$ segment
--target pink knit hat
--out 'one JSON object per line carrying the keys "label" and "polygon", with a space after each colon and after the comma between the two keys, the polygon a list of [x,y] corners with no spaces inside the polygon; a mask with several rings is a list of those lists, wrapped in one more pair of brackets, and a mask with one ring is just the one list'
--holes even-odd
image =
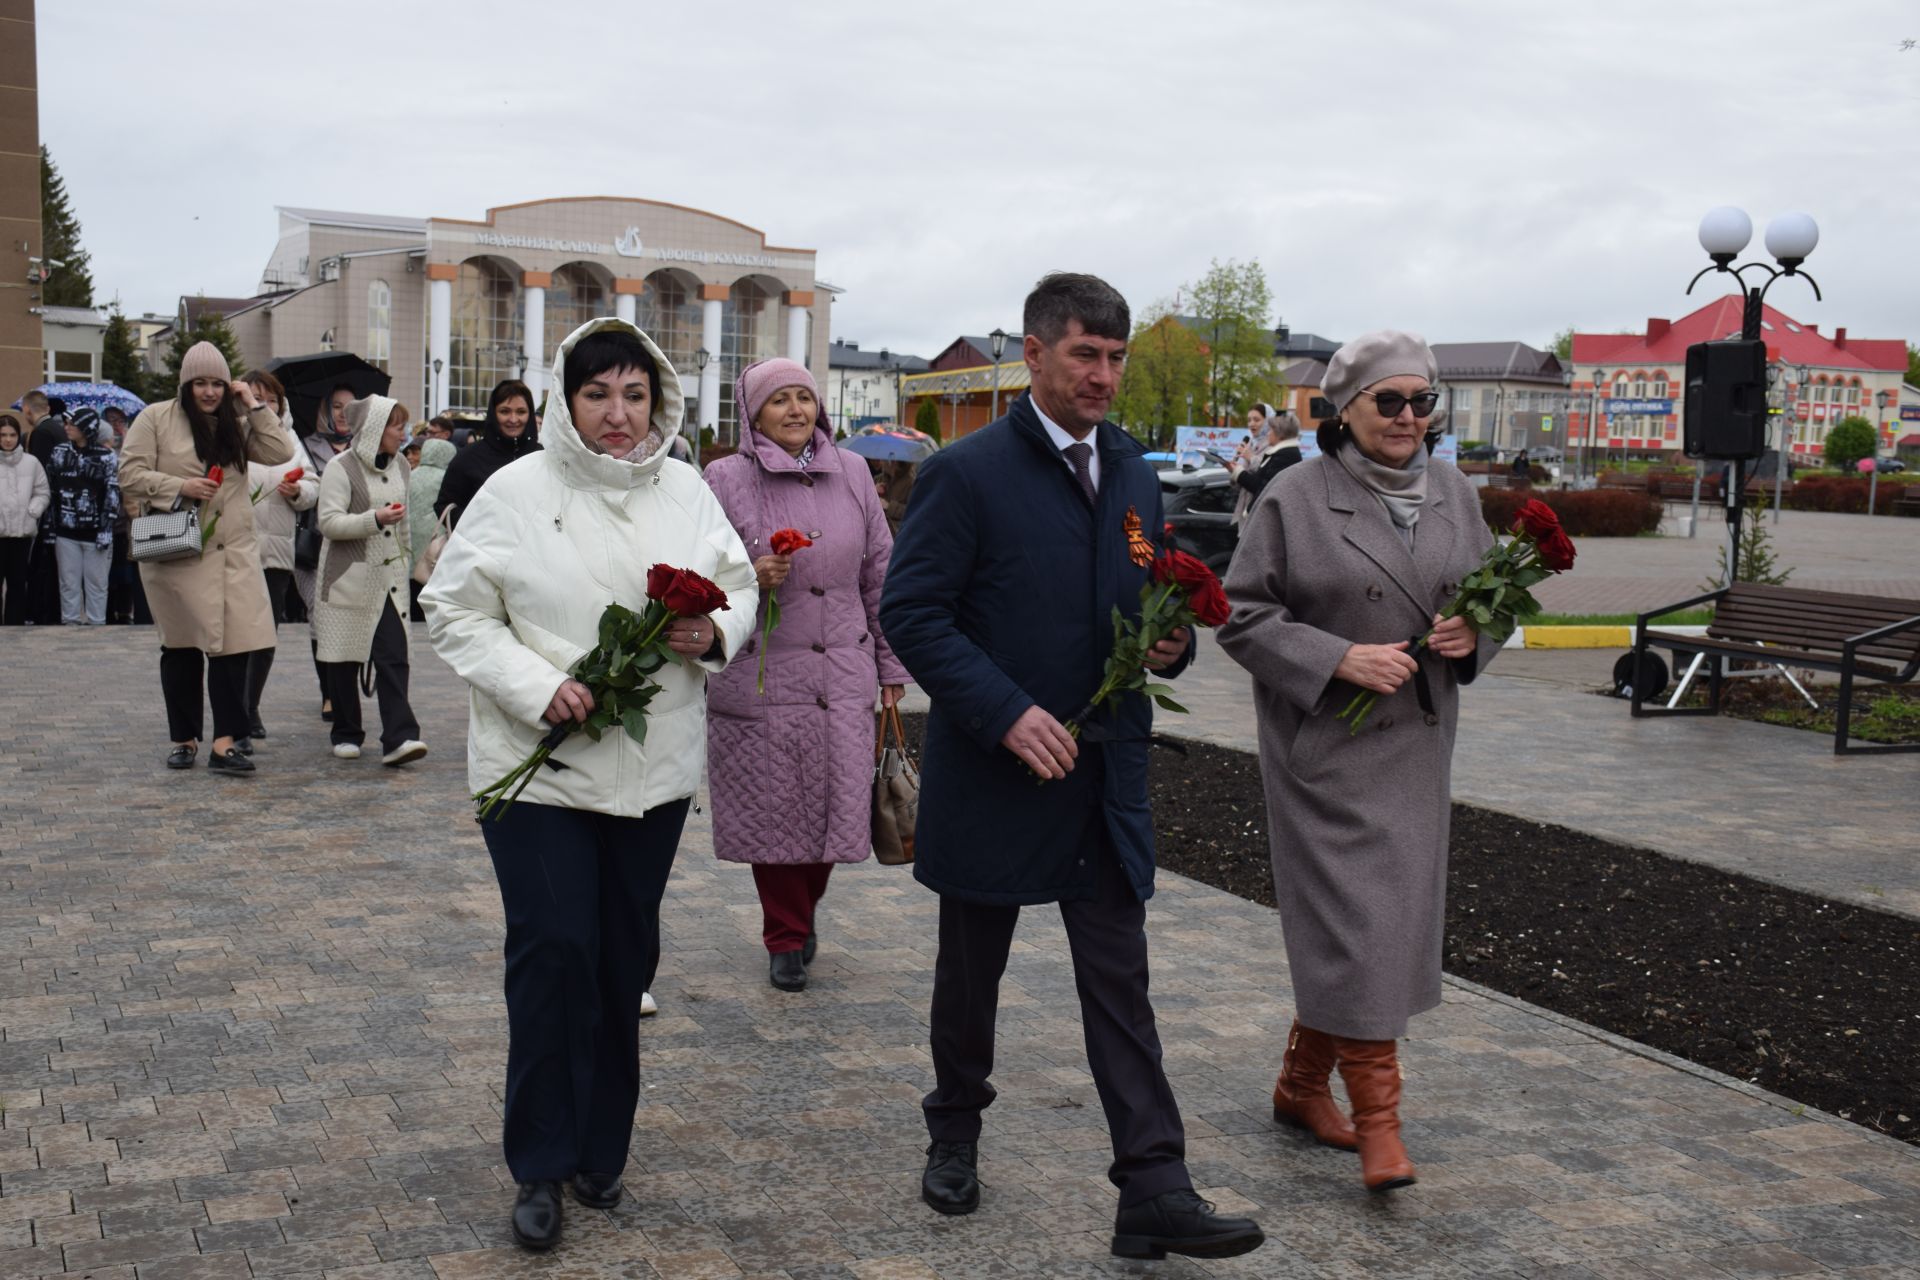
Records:
{"label": "pink knit hat", "polygon": [[816,426],[832,434],[821,395],[813,377],[803,365],[781,356],[757,362],[743,369],[737,378],[735,401],[743,427],[751,428],[757,420],[758,414],[775,392],[787,387],[804,386],[813,393],[817,408]]}
{"label": "pink knit hat", "polygon": [[210,342],[202,341],[192,346],[183,356],[179,372],[179,385],[184,387],[197,378],[210,378],[230,384],[232,380],[228,364],[218,348]]}

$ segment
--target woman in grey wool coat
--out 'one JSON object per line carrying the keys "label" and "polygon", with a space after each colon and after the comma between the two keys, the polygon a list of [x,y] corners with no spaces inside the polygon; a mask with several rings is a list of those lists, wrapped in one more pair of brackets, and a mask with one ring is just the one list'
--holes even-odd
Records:
{"label": "woman in grey wool coat", "polygon": [[[1439,1004],[1452,753],[1459,691],[1497,651],[1463,617],[1441,622],[1438,615],[1492,543],[1475,491],[1455,466],[1429,457],[1437,436],[1437,362],[1417,335],[1383,330],[1350,341],[1331,360],[1322,387],[1340,415],[1320,427],[1321,456],[1280,473],[1254,505],[1225,585],[1233,615],[1219,633],[1221,648],[1253,674],[1275,881],[1298,1010],[1273,1095],[1275,1117],[1304,1127],[1325,1144],[1360,1151],[1364,1183],[1376,1192],[1411,1184],[1416,1175],[1399,1136],[1400,1079],[1396,1048],[1411,1016]],[[1363,689],[1382,695],[1357,733],[1335,716]],[[1353,1107],[1352,1125],[1339,1111],[1327,1086],[1337,1063]],[[1406,650],[1431,627],[1434,633],[1417,660]]]}

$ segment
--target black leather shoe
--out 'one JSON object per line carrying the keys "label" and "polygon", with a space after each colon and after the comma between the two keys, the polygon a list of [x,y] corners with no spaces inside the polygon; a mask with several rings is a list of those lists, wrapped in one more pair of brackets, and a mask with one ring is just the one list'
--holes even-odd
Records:
{"label": "black leather shoe", "polygon": [[978,1142],[949,1142],[936,1140],[927,1148],[928,1159],[922,1182],[922,1200],[938,1212],[949,1216],[971,1214],[979,1205],[980,1191],[977,1174]]}
{"label": "black leather shoe", "polygon": [[619,1174],[606,1175],[580,1172],[575,1174],[571,1182],[574,1199],[584,1206],[596,1209],[611,1209],[620,1202],[625,1192]]}
{"label": "black leather shoe", "polygon": [[1246,1254],[1263,1244],[1264,1234],[1252,1219],[1219,1215],[1192,1190],[1183,1188],[1166,1192],[1149,1200],[1118,1211],[1111,1248],[1114,1257],[1161,1260],[1170,1252],[1192,1257],[1223,1258]]}
{"label": "black leather shoe", "polygon": [[243,774],[250,774],[256,771],[256,767],[252,760],[239,752],[238,748],[231,748],[224,753],[216,751],[210,752],[208,764],[210,771]]}
{"label": "black leather shoe", "polygon": [[250,757],[254,754],[254,747],[251,738],[241,738],[236,740],[233,749],[243,755]]}
{"label": "black leather shoe", "polygon": [[512,1236],[520,1246],[531,1251],[544,1252],[554,1247],[560,1240],[563,1223],[563,1200],[560,1182],[531,1182],[520,1184],[511,1218]]}
{"label": "black leather shoe", "polygon": [[773,986],[783,991],[796,992],[804,990],[807,984],[807,974],[801,951],[775,953],[770,955],[769,976]]}
{"label": "black leather shoe", "polygon": [[172,750],[165,761],[168,769],[181,770],[194,768],[198,754],[193,746],[179,745]]}
{"label": "black leather shoe", "polygon": [[256,719],[251,723],[249,736],[252,738],[263,739],[269,735],[260,721]]}
{"label": "black leather shoe", "polygon": [[817,933],[810,931],[800,953],[803,965],[810,966],[817,954],[818,944]]}

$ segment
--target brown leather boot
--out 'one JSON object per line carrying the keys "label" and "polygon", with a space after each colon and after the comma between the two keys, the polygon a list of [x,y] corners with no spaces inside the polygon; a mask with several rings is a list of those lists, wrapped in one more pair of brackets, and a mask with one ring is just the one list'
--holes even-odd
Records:
{"label": "brown leather boot", "polygon": [[1357,1149],[1356,1129],[1340,1111],[1327,1085],[1337,1057],[1332,1037],[1304,1026],[1296,1020],[1291,1028],[1281,1070],[1273,1089],[1273,1113],[1275,1120],[1306,1129],[1321,1144],[1349,1151]]}
{"label": "brown leather boot", "polygon": [[1416,1183],[1415,1169],[1400,1139],[1399,1104],[1401,1096],[1401,1081],[1395,1041],[1365,1041],[1334,1037],[1339,1068],[1351,1102],[1364,1182],[1369,1191],[1382,1192]]}

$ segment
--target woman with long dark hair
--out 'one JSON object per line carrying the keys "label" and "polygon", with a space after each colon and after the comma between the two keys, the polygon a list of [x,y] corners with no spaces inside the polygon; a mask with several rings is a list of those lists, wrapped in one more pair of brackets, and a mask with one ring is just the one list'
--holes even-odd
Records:
{"label": "woman with long dark hair", "polygon": [[449,528],[455,527],[466,507],[492,475],[515,460],[541,450],[535,418],[535,400],[532,392],[522,380],[510,379],[496,384],[489,396],[487,415],[476,438],[450,462],[434,504],[433,515],[437,518],[451,506],[454,510],[447,520]]}
{"label": "woman with long dark hair", "polygon": [[121,459],[120,486],[127,499],[155,512],[195,503],[202,507],[202,531],[214,525],[199,556],[140,565],[142,580],[161,641],[161,680],[173,749],[166,761],[170,769],[192,768],[203,733],[202,687],[213,706],[214,728],[209,767],[220,772],[252,773],[253,762],[235,746],[248,732],[247,654],[274,645],[273,617],[256,544],[247,468],[250,461],[275,466],[293,457],[293,443],[276,412],[261,403],[250,385],[234,382],[219,349],[203,341],[186,352],[179,371],[179,398],[143,409],[128,432]]}

